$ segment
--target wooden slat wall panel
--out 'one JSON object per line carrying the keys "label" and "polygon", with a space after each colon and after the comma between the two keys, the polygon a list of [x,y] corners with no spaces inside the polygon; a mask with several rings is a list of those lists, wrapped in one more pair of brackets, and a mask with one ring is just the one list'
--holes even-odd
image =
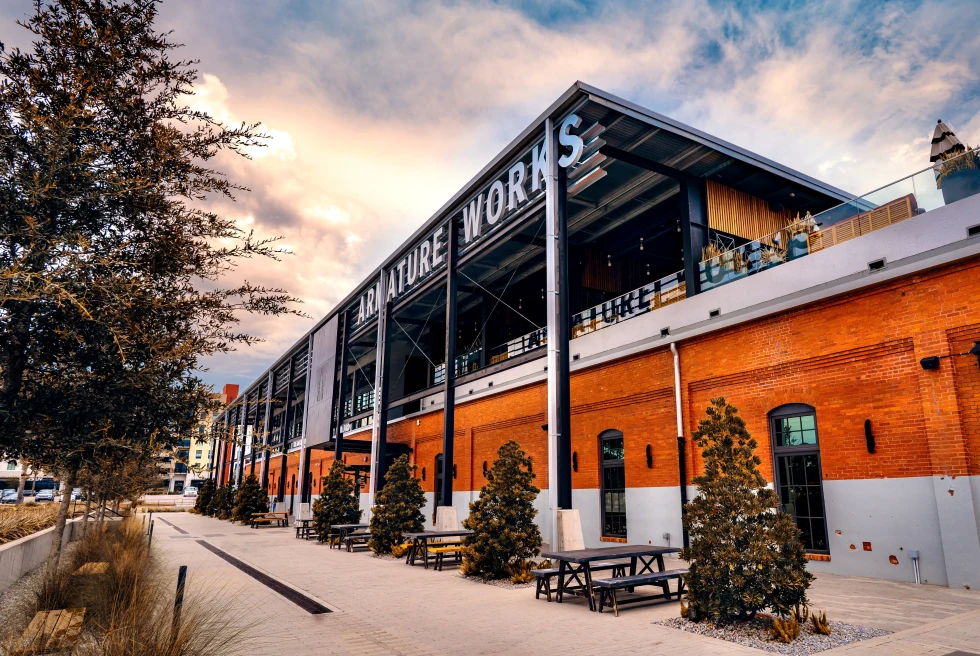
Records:
{"label": "wooden slat wall panel", "polygon": [[772,233],[788,225],[796,218],[790,210],[773,211],[766,201],[710,180],[707,180],[707,198],[709,227],[751,240],[755,240]]}
{"label": "wooden slat wall panel", "polygon": [[877,208],[860,214],[822,230],[818,230],[808,236],[808,246],[811,253],[886,227],[912,217],[918,211],[914,196],[910,194]]}

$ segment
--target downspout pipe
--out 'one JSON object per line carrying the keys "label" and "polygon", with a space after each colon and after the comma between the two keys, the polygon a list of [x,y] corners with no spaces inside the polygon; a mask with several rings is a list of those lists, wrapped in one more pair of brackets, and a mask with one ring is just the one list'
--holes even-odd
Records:
{"label": "downspout pipe", "polygon": [[[682,523],[686,512],[687,497],[686,480],[686,441],[684,435],[684,428],[682,405],[679,354],[675,342],[671,342],[670,347],[673,356],[675,403],[675,409],[677,425],[677,433],[679,480]],[[689,548],[689,535],[687,529],[683,527],[683,544],[685,548]]]}

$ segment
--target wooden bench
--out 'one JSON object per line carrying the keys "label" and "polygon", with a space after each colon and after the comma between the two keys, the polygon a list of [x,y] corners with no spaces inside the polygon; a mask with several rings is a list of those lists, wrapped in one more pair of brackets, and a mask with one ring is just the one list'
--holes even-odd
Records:
{"label": "wooden bench", "polygon": [[78,641],[86,608],[72,608],[38,612],[34,617],[11,653],[16,655],[41,654],[60,652],[71,652]]}
{"label": "wooden bench", "polygon": [[[543,588],[546,593],[548,602],[552,602],[551,578],[559,575],[559,567],[531,570],[531,574],[536,578],[536,599],[539,599]],[[624,576],[627,563],[610,563],[603,562],[589,568],[591,572],[612,570],[613,577],[620,576]]]}
{"label": "wooden bench", "polygon": [[77,569],[72,575],[74,576],[97,575],[105,574],[108,570],[109,564],[108,562],[87,562]]}
{"label": "wooden bench", "polygon": [[251,528],[257,528],[260,524],[277,526],[288,527],[288,512],[267,512],[265,513],[253,513],[250,523]]}
{"label": "wooden bench", "polygon": [[462,546],[457,544],[458,545],[451,545],[434,547],[430,547],[428,551],[435,555],[435,559],[434,570],[438,571],[442,571],[445,557],[448,554],[454,554],[456,557],[456,562],[459,563],[461,559]]}
{"label": "wooden bench", "polygon": [[348,552],[353,552],[353,548],[355,544],[367,544],[371,537],[371,533],[367,531],[349,533],[346,537],[345,542],[346,548]]}
{"label": "wooden bench", "polygon": [[677,596],[679,600],[684,591],[684,587],[682,575],[687,573],[687,570],[679,569],[658,572],[593,580],[593,587],[598,588],[600,592],[598,608],[600,613],[610,600],[610,605],[614,610],[614,614],[618,617],[619,610],[617,596],[617,589],[631,589],[638,586],[647,585],[657,585],[663,588],[663,594],[629,600],[630,603],[656,599],[671,599],[669,584],[670,579],[678,580]]}
{"label": "wooden bench", "polygon": [[339,540],[342,535],[338,532],[330,532],[322,536],[318,535],[317,539],[318,543],[326,543],[328,547],[333,548],[334,544],[339,544]]}

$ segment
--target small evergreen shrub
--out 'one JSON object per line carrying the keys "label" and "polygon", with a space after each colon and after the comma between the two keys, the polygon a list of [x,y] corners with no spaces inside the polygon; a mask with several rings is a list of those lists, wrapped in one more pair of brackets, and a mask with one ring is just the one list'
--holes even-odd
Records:
{"label": "small evergreen shrub", "polygon": [[408,455],[403,455],[396,459],[386,473],[384,486],[375,496],[375,506],[370,523],[370,549],[378,554],[391,554],[394,546],[403,544],[403,533],[420,532],[424,529],[424,518],[421,509],[426,502],[420,481],[413,476],[416,467],[409,464]]}
{"label": "small evergreen shrub", "polygon": [[687,506],[683,521],[690,536],[690,547],[683,550],[680,557],[689,562],[689,571],[685,578],[688,589],[689,619],[711,619],[718,623],[753,618],[758,611],[768,609],[785,618],[795,606],[807,604],[806,592],[813,577],[806,570],[805,551],[793,518],[780,510],[777,493],[768,487],[758,468],[762,461],[755,453],[757,443],[748,432],[736,408],[717,397],[707,409],[707,418],[701,421],[694,437],[704,456],[704,474],[693,479],[700,493]]}
{"label": "small evergreen shrub", "polygon": [[330,532],[330,526],[335,525],[360,523],[362,512],[359,508],[359,500],[355,495],[354,481],[344,476],[345,466],[343,462],[335,460],[331,466],[327,476],[322,477],[321,493],[313,503],[313,528],[320,541],[325,541]]}
{"label": "small evergreen shrub", "polygon": [[269,512],[268,499],[255,475],[248,475],[236,493],[233,514],[233,520],[246,524],[251,520],[253,513]]}
{"label": "small evergreen shrub", "polygon": [[209,507],[215,491],[215,484],[213,479],[207,479],[201,487],[195,500],[194,510],[202,514],[206,514]]}
{"label": "small evergreen shrub", "polygon": [[462,572],[466,575],[479,575],[485,580],[507,578],[524,579],[524,570],[529,574],[530,567],[524,564],[537,554],[542,542],[540,531],[534,520],[537,511],[532,504],[540,490],[532,484],[536,476],[530,469],[531,460],[514,440],[500,447],[496,461],[486,475],[487,479],[478,499],[470,504],[470,513],[463,523],[463,527],[475,531],[464,539]]}
{"label": "small evergreen shrub", "polygon": [[218,487],[209,506],[209,515],[222,519],[229,519],[232,515],[234,509],[235,495],[234,488],[230,482],[223,486]]}

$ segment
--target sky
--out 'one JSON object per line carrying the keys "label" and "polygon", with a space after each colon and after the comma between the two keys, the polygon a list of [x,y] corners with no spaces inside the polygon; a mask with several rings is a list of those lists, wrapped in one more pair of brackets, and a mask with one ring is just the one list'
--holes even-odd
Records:
{"label": "sky", "polygon": [[[969,145],[980,141],[980,2],[969,0],[862,2],[844,0],[724,2],[702,0],[624,2],[459,0],[448,2],[238,0],[234,1],[163,0],[158,25],[185,46],[179,55],[200,60],[196,94],[188,102],[230,123],[261,122],[269,147],[252,151],[253,160],[221,155],[216,165],[251,191],[213,207],[261,237],[279,237],[291,253],[278,262],[253,260],[242,263],[228,278],[284,288],[303,300],[304,317],[241,317],[240,328],[264,341],[208,360],[201,377],[219,387],[225,383],[249,384],[311,328],[568,87],[581,80],[856,194],[866,192],[927,167],[931,132],[940,117]],[[13,21],[30,11],[31,0],[0,1],[0,41],[24,46]]]}

